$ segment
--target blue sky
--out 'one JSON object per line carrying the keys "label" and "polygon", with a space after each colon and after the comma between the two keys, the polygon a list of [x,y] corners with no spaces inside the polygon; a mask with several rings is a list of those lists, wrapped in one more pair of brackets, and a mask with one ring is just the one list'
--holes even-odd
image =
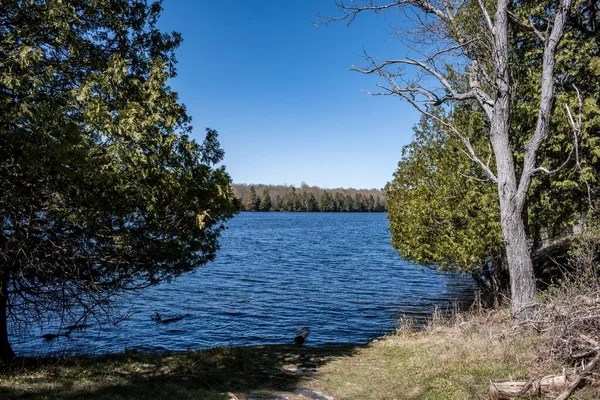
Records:
{"label": "blue sky", "polygon": [[299,185],[302,181],[323,187],[381,188],[390,180],[400,157],[402,146],[410,141],[418,115],[409,105],[395,98],[369,96],[362,90],[374,90],[378,79],[347,70],[352,65],[364,65],[361,55],[364,50],[381,59],[398,57],[407,51],[399,41],[392,38],[391,16],[364,15],[348,28],[342,23],[315,27],[318,13],[330,15],[336,12],[333,0],[280,1],[164,0],[160,26],[162,30],[182,32],[184,42],[177,52],[178,76],[171,83],[192,116],[196,139],[201,141],[205,126],[218,130],[220,142],[226,153],[224,162],[235,183],[258,183]]}

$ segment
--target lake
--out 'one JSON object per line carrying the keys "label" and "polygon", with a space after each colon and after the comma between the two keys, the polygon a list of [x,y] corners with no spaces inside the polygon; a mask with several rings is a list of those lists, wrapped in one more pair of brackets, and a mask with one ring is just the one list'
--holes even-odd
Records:
{"label": "lake", "polygon": [[[304,326],[310,327],[311,333],[306,344],[311,346],[342,343],[362,343],[393,330],[403,315],[421,321],[432,312],[436,304],[446,309],[453,301],[468,302],[473,298],[474,286],[469,276],[462,274],[444,274],[403,261],[391,246],[386,214],[382,213],[242,213],[231,220],[221,239],[221,248],[215,261],[173,281],[148,289],[119,307],[132,316],[116,326],[71,333],[70,337],[47,342],[37,335],[13,341],[15,350],[22,355],[36,355],[61,352],[78,353],[122,352],[126,348],[149,352],[164,350],[183,350],[219,346],[291,343],[297,331]],[[161,324],[150,319],[158,312],[165,318],[183,316],[181,320],[168,324]]]}

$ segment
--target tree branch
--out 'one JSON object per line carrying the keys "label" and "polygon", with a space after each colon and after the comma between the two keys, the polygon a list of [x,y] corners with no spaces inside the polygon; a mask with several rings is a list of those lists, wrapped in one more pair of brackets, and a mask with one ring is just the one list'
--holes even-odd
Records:
{"label": "tree branch", "polygon": [[[510,18],[512,22],[516,24],[522,28],[533,33],[544,43],[546,42],[546,38],[545,35],[535,28],[535,26],[523,21],[515,14],[512,11],[508,10],[507,13]],[[479,0],[480,2],[483,0]]]}
{"label": "tree branch", "polygon": [[432,105],[440,105],[449,100],[466,100],[473,99],[478,101],[484,108],[489,117],[493,102],[489,96],[480,88],[477,79],[472,80],[471,91],[459,93],[441,73],[431,66],[423,62],[411,59],[405,59],[387,60],[379,65],[372,57],[365,54],[365,58],[370,61],[373,66],[370,68],[357,68],[353,66],[348,70],[360,72],[367,75],[377,73],[389,79],[390,74],[383,70],[390,65],[410,65],[418,67],[437,79],[438,81],[450,94],[440,97],[436,95],[431,91],[421,87],[403,88],[397,88],[394,92],[408,92],[412,91],[422,93],[427,92],[426,96]]}
{"label": "tree branch", "polygon": [[487,26],[491,33],[492,31],[493,33],[494,27],[492,21],[483,1],[484,0],[478,0],[479,5],[486,22]]}
{"label": "tree branch", "polygon": [[351,25],[359,14],[365,11],[369,11],[379,13],[396,7],[409,6],[415,7],[426,13],[434,14],[445,21],[450,21],[453,17],[449,12],[449,10],[444,11],[432,5],[430,1],[426,0],[403,0],[395,1],[385,4],[378,4],[373,0],[364,1],[365,5],[358,5],[356,0],[345,1],[343,0],[336,0],[335,3],[338,8],[342,11],[342,16],[337,16],[321,17],[325,24],[338,21],[346,21],[346,26]]}
{"label": "tree branch", "polygon": [[525,147],[525,152],[521,177],[518,185],[517,196],[518,204],[523,205],[530,185],[532,175],[536,169],[535,167],[537,155],[540,146],[547,138],[549,134],[549,128],[550,118],[554,95],[554,73],[556,49],[563,34],[565,24],[573,0],[561,0],[556,12],[552,29],[549,37],[545,44],[543,59],[541,90],[541,97],[537,122],[535,131],[532,137]]}
{"label": "tree branch", "polygon": [[433,119],[446,127],[462,142],[466,149],[466,153],[470,159],[479,165],[493,183],[497,183],[497,178],[491,169],[477,156],[473,147],[468,138],[459,131],[454,125],[432,113],[422,107],[412,99],[402,94],[397,94],[404,98],[416,109],[421,113]]}
{"label": "tree branch", "polygon": [[592,207],[592,192],[591,187],[588,181],[583,173],[579,157],[579,136],[581,135],[583,128],[583,101],[579,90],[574,84],[573,86],[577,92],[579,109],[577,123],[574,119],[572,113],[568,104],[565,104],[566,109],[573,132],[574,138],[574,146],[576,166],[580,172],[585,184],[586,184],[588,200],[588,204]]}

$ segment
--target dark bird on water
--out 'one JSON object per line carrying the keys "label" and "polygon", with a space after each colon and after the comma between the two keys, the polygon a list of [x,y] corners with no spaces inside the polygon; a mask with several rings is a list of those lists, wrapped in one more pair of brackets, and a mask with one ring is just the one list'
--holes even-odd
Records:
{"label": "dark bird on water", "polygon": [[310,330],[308,327],[304,327],[298,331],[294,340],[295,344],[302,345],[310,334]]}

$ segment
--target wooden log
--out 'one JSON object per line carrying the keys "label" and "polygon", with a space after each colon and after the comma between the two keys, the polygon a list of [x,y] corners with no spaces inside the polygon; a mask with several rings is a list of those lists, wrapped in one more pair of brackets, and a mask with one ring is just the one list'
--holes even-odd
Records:
{"label": "wooden log", "polygon": [[554,400],[566,400],[582,382],[585,377],[589,375],[600,361],[600,353],[598,353],[583,369],[579,374],[563,375],[554,375],[546,376],[540,379],[531,379],[526,382],[505,381],[495,382],[490,380],[490,394],[492,400],[507,400],[526,395],[535,395],[556,393],[560,393]]}
{"label": "wooden log", "polygon": [[300,345],[304,343],[306,339],[309,335],[310,333],[310,329],[307,327],[305,327],[298,331],[294,340],[295,343]]}
{"label": "wooden log", "polygon": [[184,318],[186,316],[185,315],[169,318],[163,319],[161,314],[156,312],[155,316],[151,317],[152,320],[158,323],[167,324],[178,321]]}
{"label": "wooden log", "polygon": [[590,361],[583,370],[576,378],[555,400],[565,400],[569,398],[573,392],[580,384],[584,377],[590,374],[600,360],[600,352],[595,357],[595,358]]}
{"label": "wooden log", "polygon": [[531,379],[525,382],[521,381],[490,381],[490,393],[492,400],[505,400],[514,399],[520,396],[530,396],[544,394],[559,393],[563,391],[577,380],[577,376],[552,375],[537,379]]}

